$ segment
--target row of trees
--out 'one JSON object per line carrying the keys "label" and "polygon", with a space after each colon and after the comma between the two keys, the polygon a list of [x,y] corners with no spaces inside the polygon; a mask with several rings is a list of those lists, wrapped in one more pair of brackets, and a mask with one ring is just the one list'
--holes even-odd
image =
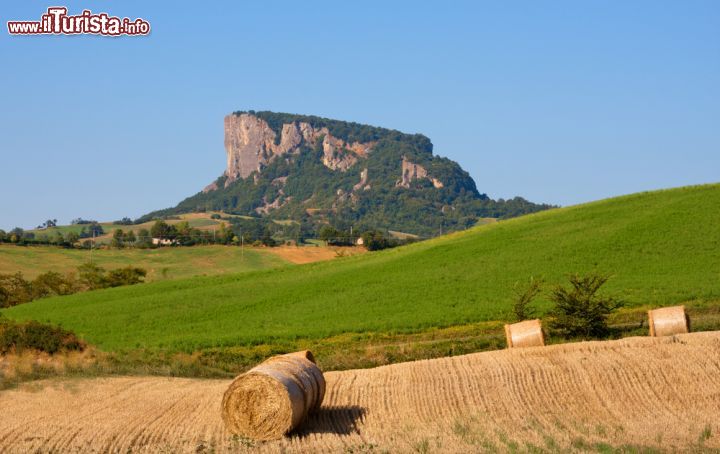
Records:
{"label": "row of trees", "polygon": [[57,219],[51,219],[53,220],[48,219],[42,224],[37,227],[37,229],[43,229],[47,228],[56,227],[57,225]]}
{"label": "row of trees", "polygon": [[37,233],[26,231],[21,228],[17,227],[7,233],[0,228],[0,243],[27,244],[60,245],[61,246],[69,247],[83,239],[87,239],[103,235],[104,231],[101,225],[93,221],[93,222],[83,226],[79,231],[69,231],[64,234],[59,230]]}
{"label": "row of trees", "polygon": [[231,225],[220,223],[218,229],[214,231],[201,230],[190,226],[187,220],[173,225],[158,219],[149,230],[143,229],[136,233],[119,229],[114,230],[111,246],[116,248],[131,247],[153,247],[152,239],[156,238],[164,244],[168,241],[175,245],[214,244],[239,244],[275,246],[286,241],[301,243],[309,237],[316,237],[330,245],[339,246],[355,246],[359,238],[362,238],[362,244],[370,250],[379,250],[402,245],[414,240],[398,240],[381,231],[375,230],[365,231],[358,235],[353,233],[350,229],[340,229],[330,225],[323,225],[318,232],[310,232],[308,227],[300,223],[291,223],[279,224],[269,219],[259,218],[248,219],[237,217],[230,219]]}
{"label": "row of trees", "polygon": [[[338,226],[327,224],[318,225],[309,221],[309,217],[304,217],[302,222],[288,222],[280,223],[268,218],[229,217],[224,219],[230,223],[220,222],[215,230],[203,230],[193,227],[186,221],[171,224],[163,220],[156,220],[150,228],[137,230],[117,228],[112,231],[110,246],[114,248],[149,248],[166,245],[190,246],[200,244],[215,244],[236,245],[240,244],[274,246],[288,242],[300,244],[309,238],[319,238],[330,245],[341,246],[354,246],[361,237],[362,244],[370,250],[378,250],[398,246],[414,240],[399,240],[380,230],[367,229],[354,233],[346,222]],[[94,221],[87,221],[79,218],[73,221],[77,225],[82,225],[80,231],[69,231],[64,234],[59,230],[37,234],[17,228],[7,233],[0,229],[0,241],[18,244],[37,244],[88,248],[93,247],[92,239],[105,234],[102,225]],[[124,225],[125,219],[115,225]]]}
{"label": "row of trees", "polygon": [[146,270],[130,266],[111,270],[107,270],[93,263],[88,263],[77,267],[77,273],[69,273],[65,275],[52,271],[41,274],[32,280],[26,279],[21,271],[14,274],[0,274],[0,308],[5,308],[32,301],[43,297],[72,294],[83,291],[137,284],[143,282],[146,275]]}
{"label": "row of trees", "polygon": [[186,246],[190,246],[198,244],[228,244],[241,242],[225,223],[219,223],[217,230],[212,231],[202,230],[190,226],[189,222],[183,221],[176,224],[169,224],[163,220],[157,220],[150,229],[141,229],[136,233],[132,230],[125,231],[119,228],[113,231],[111,242],[111,246],[117,248],[131,247],[148,248],[158,246],[152,241],[157,238],[159,244],[168,244]]}
{"label": "row of trees", "polygon": [[3,231],[5,230],[0,229],[0,242],[13,243],[20,243],[31,242],[35,240],[35,235],[31,232],[27,232],[21,228],[17,227],[12,230],[8,232]]}
{"label": "row of trees", "polygon": [[352,246],[358,244],[358,240],[362,240],[361,244],[371,251],[380,250],[395,247],[417,241],[415,238],[399,239],[391,236],[380,230],[368,230],[363,232],[359,235],[353,235],[352,230],[347,230],[339,229],[330,225],[326,225],[321,227],[318,233],[318,238],[330,245],[343,246]]}

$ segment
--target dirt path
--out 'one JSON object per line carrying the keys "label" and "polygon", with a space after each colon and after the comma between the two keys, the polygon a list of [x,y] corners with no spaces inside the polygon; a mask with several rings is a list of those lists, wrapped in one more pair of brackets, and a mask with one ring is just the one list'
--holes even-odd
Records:
{"label": "dirt path", "polygon": [[630,445],[684,451],[720,447],[720,331],[659,339],[634,338],[617,341],[568,344],[522,350],[490,352],[387,366],[373,369],[326,373],[328,391],[321,412],[312,417],[299,433],[277,442],[256,443],[230,436],[223,427],[220,417],[220,400],[230,381],[143,377],[129,377],[35,382],[18,389],[0,392],[0,452],[226,452],[230,451],[377,452],[471,452],[495,450],[585,451],[610,446]]}

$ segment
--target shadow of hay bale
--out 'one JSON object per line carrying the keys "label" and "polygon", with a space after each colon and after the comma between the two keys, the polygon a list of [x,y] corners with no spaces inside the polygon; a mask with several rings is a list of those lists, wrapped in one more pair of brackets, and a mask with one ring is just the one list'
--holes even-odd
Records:
{"label": "shadow of hay bale", "polygon": [[324,433],[340,435],[347,435],[359,433],[358,423],[362,421],[366,412],[365,408],[358,406],[339,406],[335,407],[323,407],[308,418],[303,425],[290,435],[302,438],[312,434],[319,434]]}

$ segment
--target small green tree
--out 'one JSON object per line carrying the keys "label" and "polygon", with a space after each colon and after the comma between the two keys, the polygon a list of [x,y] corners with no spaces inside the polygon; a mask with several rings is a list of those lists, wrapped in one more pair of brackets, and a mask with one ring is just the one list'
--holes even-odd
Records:
{"label": "small green tree", "polygon": [[216,243],[225,244],[233,240],[235,236],[232,230],[228,229],[226,223],[222,222],[219,225],[218,230],[214,234],[214,239]]}
{"label": "small green tree", "polygon": [[541,292],[544,281],[541,279],[536,279],[532,276],[526,285],[522,285],[517,282],[514,289],[515,293],[513,308],[513,311],[517,321],[527,320],[534,317],[535,313],[534,309],[530,305],[533,301]]}
{"label": "small green tree", "polygon": [[78,233],[74,232],[75,231],[71,231],[66,234],[65,241],[71,246],[78,242],[80,238]]}
{"label": "small green tree", "polygon": [[192,229],[188,221],[181,221],[175,225],[175,228],[178,235],[183,236],[188,235],[192,233]]}
{"label": "small green tree", "polygon": [[276,241],[273,237],[272,235],[272,231],[268,228],[266,228],[263,233],[261,240],[261,241],[264,246],[273,247],[277,246],[277,242]]}
{"label": "small green tree", "polygon": [[51,240],[52,244],[58,245],[62,245],[65,241],[65,239],[63,235],[60,231],[55,231]]}
{"label": "small green tree", "polygon": [[329,225],[323,225],[319,230],[318,235],[321,240],[327,243],[335,239],[339,236],[339,232],[333,227]]}
{"label": "small green tree", "polygon": [[111,246],[115,248],[122,248],[124,245],[124,233],[122,229],[115,229],[113,233],[113,237],[111,241]]}
{"label": "small green tree", "polygon": [[175,226],[167,224],[164,220],[157,220],[150,229],[150,233],[152,237],[157,238],[170,239],[174,239],[177,235],[177,231]]}
{"label": "small green tree", "polygon": [[137,235],[136,241],[137,247],[142,248],[148,248],[152,246],[152,241],[150,232],[146,229],[140,229]]}
{"label": "small green tree", "polygon": [[126,245],[128,245],[132,246],[137,240],[135,233],[131,230],[128,230],[124,235],[123,240]]}
{"label": "small green tree", "polygon": [[604,275],[592,274],[585,276],[573,275],[569,277],[571,288],[566,288],[559,285],[553,289],[549,298],[556,304],[552,314],[554,318],[549,326],[565,337],[586,339],[603,337],[608,334],[607,317],[615,310],[623,306],[623,302],[612,297],[598,295],[598,291],[608,281],[609,277]]}
{"label": "small green tree", "polygon": [[96,222],[94,222],[88,225],[88,237],[94,237],[103,235],[104,233],[103,226]]}
{"label": "small green tree", "polygon": [[372,230],[363,233],[361,237],[363,241],[363,245],[370,251],[375,251],[385,249],[393,246],[391,242],[381,231]]}

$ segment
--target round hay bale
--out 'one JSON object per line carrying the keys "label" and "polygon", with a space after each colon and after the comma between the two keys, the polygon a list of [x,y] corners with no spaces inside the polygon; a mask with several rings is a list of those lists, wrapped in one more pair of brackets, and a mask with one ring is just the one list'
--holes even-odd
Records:
{"label": "round hay bale", "polygon": [[286,354],[285,356],[291,355],[292,356],[296,356],[304,358],[310,361],[316,365],[316,361],[314,356],[311,351],[307,350],[302,350],[304,351],[300,351]]}
{"label": "round hay bale", "polygon": [[690,332],[690,321],[685,310],[685,306],[677,306],[661,308],[648,311],[648,317],[650,336],[654,337],[658,337],[686,333]]}
{"label": "round hay bale", "polygon": [[538,319],[534,319],[512,324],[506,324],[505,327],[506,340],[508,348],[513,348],[539,346],[544,346],[545,344],[541,321]]}
{"label": "round hay bale", "polygon": [[299,426],[311,412],[318,410],[324,397],[326,384],[322,373],[315,363],[311,352],[305,351],[272,357],[234,380],[224,394],[222,404],[222,417],[227,428],[233,433],[257,440],[270,440],[280,438]]}

